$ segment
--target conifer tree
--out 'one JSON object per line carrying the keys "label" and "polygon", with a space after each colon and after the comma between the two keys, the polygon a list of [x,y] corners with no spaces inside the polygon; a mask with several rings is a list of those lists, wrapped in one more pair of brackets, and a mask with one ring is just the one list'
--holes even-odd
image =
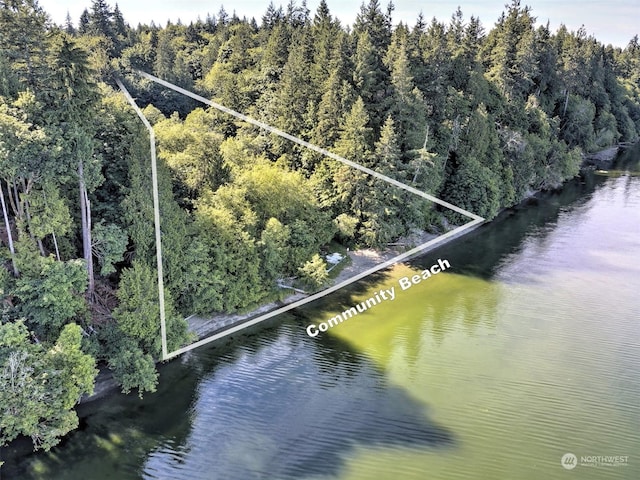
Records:
{"label": "conifer tree", "polygon": [[91,232],[91,206],[88,193],[101,181],[98,165],[93,155],[92,127],[91,115],[97,99],[97,93],[88,64],[87,52],[76,45],[68,36],[61,34],[54,41],[52,52],[52,68],[55,73],[48,94],[49,100],[53,106],[48,121],[51,125],[61,125],[69,161],[74,162],[77,175],[83,246],[83,254],[89,278],[88,293],[90,297],[93,295],[95,282],[94,277]]}
{"label": "conifer tree", "polygon": [[[369,0],[368,4],[363,3],[354,23],[354,34],[356,42],[356,54],[354,70],[354,80],[358,93],[362,97],[370,117],[371,127],[378,133],[387,115],[388,105],[385,101],[388,95],[389,72],[384,63],[384,56],[389,46],[391,39],[391,25],[389,15],[383,14],[378,0]],[[389,14],[393,9],[393,5],[389,3]]]}
{"label": "conifer tree", "polygon": [[[372,129],[368,126],[369,118],[362,98],[358,97],[343,122],[340,136],[333,150],[339,155],[350,160],[371,167],[372,157],[371,159]],[[363,215],[364,203],[369,190],[367,175],[343,164],[334,165],[334,183],[336,187],[337,199],[343,207],[342,211],[348,211],[361,220]]]}
{"label": "conifer tree", "polygon": [[68,35],[72,36],[76,34],[76,30],[74,26],[69,12],[67,10],[67,13],[65,19],[65,23],[64,30]]}
{"label": "conifer tree", "polygon": [[334,70],[326,81],[324,87],[324,93],[318,107],[317,114],[317,120],[311,136],[311,143],[325,147],[333,146],[339,135],[340,119],[342,111],[343,87],[344,83],[341,80],[337,70]]}
{"label": "conifer tree", "polygon": [[18,78],[29,87],[36,90],[42,87],[46,69],[47,43],[45,36],[49,23],[48,15],[40,6],[36,0],[17,0],[9,2],[4,2],[0,7],[0,52],[9,60],[11,68]]}
{"label": "conifer tree", "polygon": [[105,0],[92,0],[91,10],[89,15],[90,27],[94,35],[102,35],[110,39],[114,39],[113,20],[113,13]]}
{"label": "conifer tree", "polygon": [[116,3],[113,13],[113,26],[114,32],[118,37],[123,39],[127,37],[127,26],[124,19],[122,12],[121,12],[118,4]]}
{"label": "conifer tree", "polygon": [[380,127],[386,115],[388,107],[388,71],[382,60],[382,55],[376,48],[372,41],[370,34],[366,30],[358,34],[354,63],[353,79],[356,90],[364,103],[373,129],[377,131]]}
{"label": "conifer tree", "polygon": [[78,32],[80,35],[84,35],[89,33],[91,19],[90,21],[90,15],[88,9],[85,8],[81,14],[78,25]]}
{"label": "conifer tree", "polygon": [[339,68],[336,62],[341,62],[339,47],[335,44],[340,41],[344,35],[338,21],[333,19],[328,8],[326,1],[322,0],[315,14],[311,27],[311,33],[313,49],[313,63],[311,69],[311,75],[313,83],[313,88],[318,100],[322,92],[322,86],[327,79],[332,73],[334,69]]}
{"label": "conifer tree", "polygon": [[493,31],[487,45],[490,50],[485,50],[485,55],[490,59],[491,65],[488,72],[489,77],[497,82],[507,97],[521,100],[526,98],[533,86],[533,80],[538,74],[538,65],[533,51],[534,41],[534,32],[533,25],[536,19],[530,15],[530,7],[520,7],[520,0],[512,0],[507,12],[501,18]]}
{"label": "conifer tree", "polygon": [[262,23],[261,27],[268,30],[272,30],[273,29],[284,22],[285,18],[282,6],[276,7],[272,0],[269,4],[265,13],[262,17]]}
{"label": "conifer tree", "polygon": [[411,75],[405,41],[401,39],[394,49],[390,48],[388,56],[390,62],[391,82],[393,89],[390,111],[394,118],[395,129],[398,134],[400,149],[404,152],[417,148],[422,144],[426,131],[425,103],[422,94],[415,86]]}

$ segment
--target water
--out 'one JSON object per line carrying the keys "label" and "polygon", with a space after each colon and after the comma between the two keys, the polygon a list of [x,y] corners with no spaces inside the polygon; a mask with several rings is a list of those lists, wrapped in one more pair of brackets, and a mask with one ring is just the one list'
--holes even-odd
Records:
{"label": "water", "polygon": [[[303,479],[563,479],[640,478],[640,243],[640,182],[637,151],[627,153],[618,171],[587,177],[506,215],[457,242],[406,265],[400,265],[222,344],[200,348],[162,368],[159,391],[144,398],[115,396],[80,407],[81,428],[49,453],[28,454],[17,445],[3,451],[2,479]],[[326,320],[382,289],[396,286],[396,299],[379,304],[312,340],[304,331],[306,325]],[[397,280],[432,265],[440,258],[450,261],[452,268],[402,292]],[[585,465],[591,456],[627,456],[619,466]],[[570,472],[560,464],[563,454],[576,454],[578,466]]]}

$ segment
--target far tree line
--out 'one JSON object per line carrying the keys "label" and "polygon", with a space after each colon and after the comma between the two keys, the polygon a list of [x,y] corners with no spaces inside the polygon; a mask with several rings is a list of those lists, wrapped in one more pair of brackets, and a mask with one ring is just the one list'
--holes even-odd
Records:
{"label": "far tree line", "polygon": [[160,201],[169,348],[174,349],[191,342],[184,316],[243,310],[283,295],[278,280],[295,276],[313,288],[321,286],[325,265],[319,254],[332,241],[348,247],[381,247],[415,231],[443,232],[465,219],[355,170],[144,80],[132,71],[146,71],[489,219],[537,191],[555,188],[578,174],[584,154],[638,139],[640,131],[640,45],[636,35],[625,48],[605,46],[583,29],[574,32],[538,24],[531,9],[514,0],[490,28],[458,9],[447,23],[419,15],[414,25],[393,24],[392,5],[383,8],[376,0],[363,4],[353,26],[341,25],[323,0],[313,15],[304,4],[268,5],[261,20],[242,18],[221,11],[198,22],[130,26],[118,7],[94,0],[78,21],[55,26],[36,0],[0,0],[0,320],[0,445],[23,435],[31,437],[36,448],[50,448],[79,422],[72,409],[82,393],[91,392],[98,366],[110,369],[124,391],[153,392],[157,384],[156,360],[161,356],[148,136],[113,80],[122,78],[154,126],[158,143]]}

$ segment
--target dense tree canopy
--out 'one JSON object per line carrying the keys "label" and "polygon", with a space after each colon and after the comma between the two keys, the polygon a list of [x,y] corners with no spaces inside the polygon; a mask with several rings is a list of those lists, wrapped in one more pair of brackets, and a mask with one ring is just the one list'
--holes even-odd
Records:
{"label": "dense tree canopy", "polygon": [[466,220],[351,168],[140,78],[133,69],[145,70],[489,219],[536,191],[555,188],[579,173],[583,155],[625,142],[636,142],[640,133],[640,43],[636,35],[625,48],[605,46],[583,29],[573,32],[538,24],[533,10],[513,0],[491,28],[458,9],[447,23],[418,17],[414,26],[392,24],[393,4],[384,10],[378,0],[364,2],[352,27],[341,25],[324,0],[313,14],[304,3],[289,2],[286,8],[270,3],[259,21],[221,12],[190,24],[128,26],[125,12],[103,0],[92,0],[76,24],[54,25],[36,0],[0,0],[0,351],[0,444],[22,435],[31,437],[36,448],[49,448],[78,423],[72,408],[82,394],[92,392],[96,362],[110,369],[124,392],[154,392],[159,377],[154,364],[160,357],[158,290],[148,134],[115,86],[114,75],[122,78],[154,127],[159,155],[158,176],[169,347],[175,349],[192,341],[184,316],[247,309],[280,296],[283,280],[314,290],[327,282],[326,265],[320,253],[334,240],[348,246],[384,246],[416,230],[443,231]]}

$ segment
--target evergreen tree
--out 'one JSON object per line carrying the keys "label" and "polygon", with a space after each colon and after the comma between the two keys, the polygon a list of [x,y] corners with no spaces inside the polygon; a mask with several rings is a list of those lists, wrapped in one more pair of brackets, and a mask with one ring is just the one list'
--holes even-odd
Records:
{"label": "evergreen tree", "polygon": [[510,98],[521,99],[526,98],[534,86],[534,79],[538,74],[538,66],[534,52],[535,38],[533,26],[536,19],[530,15],[530,7],[520,7],[520,0],[512,0],[506,15],[504,13],[490,36],[486,45],[485,55],[491,62],[488,72],[489,77],[495,80],[501,88],[503,94]]}
{"label": "evergreen tree", "polygon": [[377,132],[387,114],[388,106],[388,81],[389,73],[382,60],[382,56],[373,43],[368,31],[364,31],[357,36],[357,45],[355,54],[353,79],[356,90],[366,107],[372,128]]}
{"label": "evergreen tree", "polygon": [[271,30],[284,22],[285,18],[282,6],[276,8],[272,0],[262,18],[262,28],[269,30]]}
{"label": "evergreen tree", "polygon": [[[148,353],[157,359],[161,354],[160,316],[159,305],[157,276],[154,271],[142,262],[134,261],[131,267],[123,272],[118,291],[119,304],[113,313],[118,329],[127,337],[135,340],[144,353]],[[176,312],[170,292],[165,290],[165,304],[168,350],[172,351],[181,347],[188,341],[187,324]]]}
{"label": "evergreen tree", "polygon": [[300,29],[309,26],[310,20],[310,12],[307,7],[306,0],[302,0],[300,7],[296,4],[295,0],[289,0],[287,6],[287,10],[285,18],[288,24],[295,29]]}
{"label": "evergreen tree", "polygon": [[289,53],[290,39],[288,28],[280,21],[270,30],[268,30],[269,34],[264,46],[264,51],[260,63],[260,67],[261,75],[265,88],[272,89],[274,83],[278,82],[280,78]]}
{"label": "evergreen tree", "polygon": [[[311,127],[306,121],[305,117],[309,109],[309,93],[308,88],[311,82],[310,67],[311,50],[310,37],[303,33],[294,35],[295,43],[289,53],[287,62],[283,68],[282,75],[277,89],[270,100],[268,97],[262,99],[267,101],[268,105],[265,117],[268,123],[287,132],[292,132],[297,135],[308,138],[308,131]],[[272,139],[273,153],[277,158],[291,149],[291,142],[277,138]]]}
{"label": "evergreen tree", "polygon": [[535,48],[537,56],[538,76],[535,80],[535,91],[534,93],[543,109],[548,115],[553,113],[560,94],[560,88],[557,68],[558,60],[556,50],[553,44],[552,38],[548,25],[538,27],[536,34],[536,44]]}
{"label": "evergreen tree", "polygon": [[[335,145],[334,150],[337,154],[347,159],[371,167],[371,159],[372,129],[368,127],[369,119],[362,98],[358,97],[351,110],[344,120],[339,138]],[[342,207],[340,211],[348,211],[362,221],[366,198],[369,193],[368,175],[340,163],[334,167],[333,180],[335,185],[337,200]]]}
{"label": "evergreen tree", "polygon": [[422,63],[425,67],[417,86],[423,94],[426,108],[428,123],[432,137],[442,150],[446,150],[448,146],[448,130],[445,126],[447,121],[452,121],[451,117],[447,118],[447,98],[450,73],[452,68],[451,63],[451,53],[447,45],[445,25],[439,22],[434,18],[428,27],[424,35],[421,35],[419,41]]}
{"label": "evergreen tree", "polygon": [[67,10],[67,14],[65,18],[65,25],[64,30],[68,35],[72,36],[76,34],[76,30],[74,26],[69,12]]}
{"label": "evergreen tree", "polygon": [[[370,124],[374,131],[378,133],[387,115],[388,105],[385,101],[388,95],[389,72],[384,63],[384,55],[388,48],[391,40],[391,25],[389,16],[382,13],[378,0],[370,0],[368,4],[363,3],[354,23],[354,34],[356,42],[356,49],[354,73],[354,82],[359,95],[363,100],[370,118]],[[394,6],[389,3],[389,15]]]}
{"label": "evergreen tree", "polygon": [[[311,33],[313,52],[313,62],[311,68],[311,79],[313,82],[312,92],[317,93],[317,102],[321,94],[323,85],[334,71],[340,68],[341,61],[339,48],[337,44],[344,35],[338,21],[333,19],[325,0],[321,0],[313,20],[311,28]],[[338,72],[339,75],[343,72]]]}
{"label": "evergreen tree", "polygon": [[[370,191],[360,234],[362,241],[367,245],[382,246],[401,235],[407,222],[411,223],[414,219],[410,218],[409,197],[398,189],[377,179],[369,178]],[[375,161],[374,170],[396,179],[403,181],[404,174],[401,163],[402,155],[398,136],[395,129],[395,123],[390,115],[383,125],[379,139],[376,143],[374,154]]]}
{"label": "evergreen tree", "polygon": [[88,9],[84,9],[79,19],[78,28],[78,32],[81,36],[89,33],[91,20],[90,15]]}
{"label": "evergreen tree", "polygon": [[93,295],[95,286],[93,264],[91,232],[91,207],[88,193],[101,182],[98,166],[94,161],[91,126],[92,126],[91,115],[97,99],[97,93],[88,64],[87,52],[79,48],[67,35],[59,35],[55,40],[52,51],[52,69],[55,73],[48,94],[48,99],[54,106],[50,113],[49,123],[60,122],[63,126],[63,133],[65,140],[65,149],[70,162],[74,162],[77,176],[83,245],[82,249],[89,279],[88,290],[89,297]]}
{"label": "evergreen tree", "polygon": [[400,148],[402,152],[418,148],[422,144],[426,131],[426,121],[424,100],[422,94],[415,86],[410,71],[405,41],[401,41],[388,54],[390,63],[391,77],[391,83],[393,88],[391,112],[395,121],[396,130],[398,134]]}
{"label": "evergreen tree", "polygon": [[89,15],[89,19],[91,32],[96,35],[102,35],[107,38],[112,39],[114,38],[113,20],[113,13],[105,0],[92,0],[91,10]]}
{"label": "evergreen tree", "polygon": [[317,120],[311,136],[311,143],[325,147],[329,147],[335,143],[339,135],[341,113],[343,112],[343,108],[342,101],[350,95],[345,95],[345,87],[349,88],[348,84],[341,80],[338,73],[335,69],[328,78],[324,87],[324,93],[317,109]]}
{"label": "evergreen tree", "polygon": [[125,39],[127,36],[127,31],[128,29],[121,11],[120,10],[118,4],[116,3],[113,13],[113,28],[115,35],[119,37],[119,39]]}
{"label": "evergreen tree", "polygon": [[[494,128],[494,123],[488,115],[483,105],[476,109],[463,133],[459,147],[451,153],[446,180],[441,191],[442,198],[473,213],[490,219],[496,215],[501,205],[501,186],[507,190],[510,185],[504,185],[501,181],[500,154],[497,134]],[[455,223],[463,219],[457,214],[446,212]]]}
{"label": "evergreen tree", "polygon": [[[363,2],[354,24],[354,33],[359,36],[362,32],[367,32],[374,49],[377,52],[385,52],[390,44],[391,36],[391,24],[389,15],[385,16],[381,10],[380,4],[378,0],[371,0],[366,4]],[[389,13],[394,9],[393,4],[389,3]]]}
{"label": "evergreen tree", "polygon": [[11,68],[19,79],[32,89],[37,90],[43,86],[45,72],[47,51],[46,53],[47,42],[45,38],[49,21],[46,13],[39,5],[36,0],[17,0],[9,2],[3,2],[0,8],[0,53],[9,60]]}

